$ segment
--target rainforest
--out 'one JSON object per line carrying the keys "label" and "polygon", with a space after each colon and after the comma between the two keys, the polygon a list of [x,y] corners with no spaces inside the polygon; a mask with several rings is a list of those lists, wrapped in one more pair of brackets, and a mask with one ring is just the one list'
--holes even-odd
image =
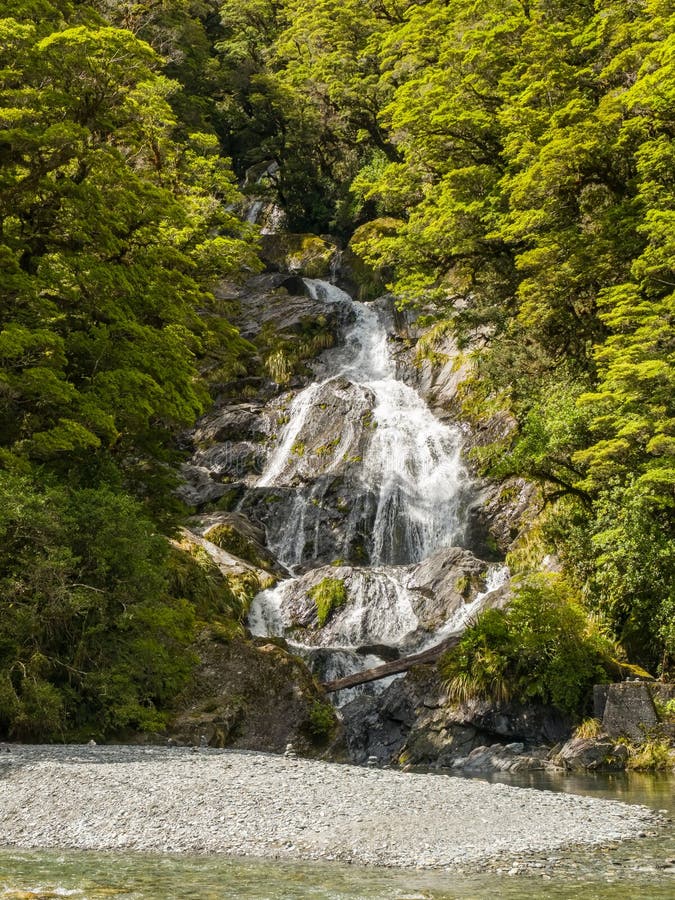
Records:
{"label": "rainforest", "polygon": [[[593,685],[635,675],[670,681],[675,671],[673,323],[675,288],[675,16],[666,0],[99,0],[3,0],[0,32],[0,738],[27,741],[99,740],[168,732],[178,709],[204,697],[194,678],[202,659],[235,659],[258,676],[286,639],[259,598],[292,573],[305,605],[293,628],[330,627],[357,589],[382,597],[389,570],[370,575],[367,566],[419,566],[442,546],[460,545],[485,564],[463,557],[455,588],[468,599],[501,587],[485,579],[508,565],[512,601],[471,620],[458,649],[440,657],[440,673],[455,698],[544,703],[576,722],[589,715]],[[357,420],[362,431],[384,440],[391,423],[434,448],[432,489],[407,501],[425,526],[415,531],[359,501],[363,473],[379,472],[365,443],[344,437]],[[209,494],[195,488],[195,457],[223,438],[208,417],[231,401],[276,404],[265,461],[240,457]],[[287,679],[306,682],[306,746],[324,749],[336,735],[336,715],[297,655],[290,654],[267,683],[275,705]],[[435,373],[450,363],[458,384],[438,423],[392,374],[394,343],[414,370]],[[483,519],[465,529],[477,502],[468,485],[489,485],[492,507],[527,506],[506,536]],[[303,484],[331,461],[352,466],[351,495],[305,490]],[[291,543],[317,509],[332,520],[309,550]],[[322,438],[302,438],[299,416],[310,398]],[[246,406],[225,423],[229,465]],[[391,618],[361,656],[382,661]],[[389,337],[372,317],[382,297],[388,297]],[[324,306],[293,318],[289,296]],[[239,687],[228,699],[240,721],[248,699]],[[221,724],[212,732],[222,744],[238,733]],[[403,653],[424,649],[422,637],[396,648]],[[372,393],[391,418],[372,415]]]}

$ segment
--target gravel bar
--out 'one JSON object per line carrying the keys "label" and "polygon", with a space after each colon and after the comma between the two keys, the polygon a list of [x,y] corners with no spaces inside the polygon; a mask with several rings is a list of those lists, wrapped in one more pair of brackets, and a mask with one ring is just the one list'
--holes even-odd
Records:
{"label": "gravel bar", "polygon": [[11,746],[10,752],[0,752],[0,844],[10,847],[205,853],[274,858],[321,859],[391,867],[458,868],[508,855],[549,851],[577,845],[598,845],[641,836],[658,825],[658,816],[649,809],[614,801],[514,787],[481,781],[281,757],[262,753],[206,749],[104,746]]}

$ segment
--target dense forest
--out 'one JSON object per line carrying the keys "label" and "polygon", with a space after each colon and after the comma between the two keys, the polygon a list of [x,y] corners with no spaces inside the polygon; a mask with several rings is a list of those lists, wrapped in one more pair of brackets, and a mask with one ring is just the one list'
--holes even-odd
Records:
{"label": "dense forest", "polygon": [[268,171],[264,191],[284,210],[289,231],[333,234],[402,305],[420,310],[432,338],[452,331],[473,369],[463,388],[463,417],[474,423],[501,413],[513,423],[503,437],[474,451],[476,470],[493,480],[520,476],[539,485],[538,518],[510,563],[525,575],[552,551],[561,558],[568,590],[634,661],[665,677],[675,669],[673,319],[675,290],[675,16],[664,0],[419,0],[163,0],[86,2],[6,0],[0,25],[0,258],[0,732],[19,738],[79,736],[93,720],[104,734],[161,727],[163,710],[189,677],[193,661],[190,647],[199,621],[241,617],[241,598],[207,590],[198,604],[189,580],[209,578],[168,542],[187,512],[174,495],[181,452],[175,437],[209,407],[211,386],[260,367],[256,351],[228,322],[228,307],[213,294],[217,282],[260,271],[257,230],[240,215],[252,173]]}

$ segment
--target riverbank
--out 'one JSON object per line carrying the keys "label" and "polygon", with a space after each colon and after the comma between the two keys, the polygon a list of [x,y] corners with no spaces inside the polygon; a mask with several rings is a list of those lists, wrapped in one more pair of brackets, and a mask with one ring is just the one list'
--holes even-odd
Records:
{"label": "riverbank", "polygon": [[550,793],[478,781],[335,764],[256,753],[205,749],[74,746],[25,747],[13,745],[10,752],[0,753],[0,832],[4,845],[12,847],[205,853],[304,860],[323,859],[389,867],[463,868],[525,854],[552,851],[576,845],[604,845],[649,834],[658,827],[658,815],[644,807],[586,797]]}

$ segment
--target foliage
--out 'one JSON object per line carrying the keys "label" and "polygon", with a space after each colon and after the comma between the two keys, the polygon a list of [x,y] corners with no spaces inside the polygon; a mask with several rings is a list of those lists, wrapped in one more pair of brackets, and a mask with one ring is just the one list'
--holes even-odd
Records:
{"label": "foliage", "polygon": [[101,735],[120,733],[123,729],[157,727],[162,712],[188,678],[194,661],[188,646],[193,637],[194,611],[189,603],[168,594],[165,568],[168,546],[134,499],[105,487],[72,491],[55,484],[43,488],[26,476],[0,473],[0,591],[3,611],[0,621],[0,730],[4,736],[26,740],[48,740],[89,731]]}
{"label": "foliage", "polygon": [[[190,676],[195,615],[229,619],[240,616],[245,588],[238,584],[229,596],[208,596],[206,581],[180,584],[185,555],[171,550],[157,528],[173,529],[180,506],[173,498],[176,430],[192,424],[209,401],[209,382],[240,373],[252,348],[238,336],[211,290],[219,279],[258,269],[255,235],[232,211],[241,199],[208,114],[181,116],[192,105],[173,76],[188,84],[186,56],[162,57],[143,38],[157,39],[180,20],[188,31],[194,3],[139,4],[16,2],[5,3],[0,24],[0,291],[0,536],[0,733],[23,740],[49,740],[161,728],[172,700]],[[204,66],[209,58],[208,41],[201,49]]]}
{"label": "foliage", "polygon": [[309,720],[308,729],[313,740],[318,743],[324,742],[328,739],[335,729],[336,725],[336,717],[334,709],[330,703],[315,700],[312,705],[309,711]]}
{"label": "foliage", "polygon": [[646,739],[643,743],[629,748],[630,753],[627,765],[629,769],[640,771],[671,771],[675,765],[675,755],[670,744],[666,739],[652,737]]}
{"label": "foliage", "polygon": [[586,718],[581,723],[574,731],[574,737],[582,739],[591,739],[596,738],[601,735],[603,730],[601,720],[594,718]]}
{"label": "foliage", "polygon": [[599,633],[582,609],[569,586],[560,576],[539,575],[523,579],[508,610],[487,609],[463,635],[457,647],[443,656],[439,665],[451,698],[460,703],[473,698],[491,699],[496,702],[515,700],[521,702],[534,701],[552,705],[569,714],[580,715],[588,704],[593,684],[608,679],[604,666],[612,648],[610,642]]}
{"label": "foliage", "polygon": [[338,608],[345,604],[347,600],[347,592],[343,579],[326,577],[308,591],[309,595],[316,605],[318,626],[323,627]]}

